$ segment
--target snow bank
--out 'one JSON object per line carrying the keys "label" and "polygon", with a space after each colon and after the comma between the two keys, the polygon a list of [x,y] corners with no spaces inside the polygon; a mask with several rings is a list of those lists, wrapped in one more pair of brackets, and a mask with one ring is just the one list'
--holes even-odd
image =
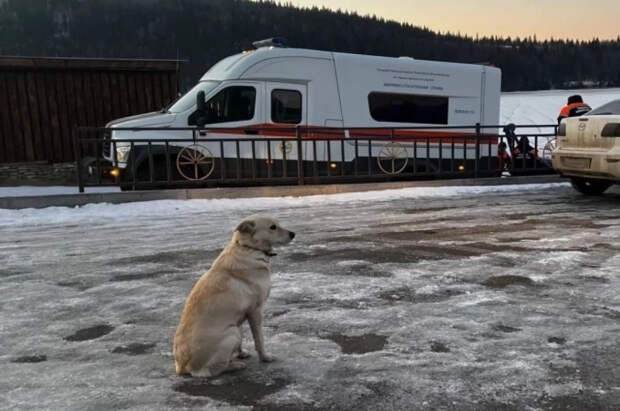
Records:
{"label": "snow bank", "polygon": [[167,200],[118,204],[101,203],[72,208],[62,207],[51,207],[43,209],[32,209],[12,210],[0,209],[0,226],[53,225],[92,223],[103,223],[110,220],[121,221],[139,218],[152,218],[160,216],[195,214],[207,215],[212,212],[248,210],[248,214],[283,208],[300,208],[328,204],[338,207],[345,205],[355,205],[361,202],[383,201],[409,198],[471,196],[488,193],[509,192],[516,192],[548,189],[554,187],[566,185],[565,183],[556,183],[552,184],[541,184],[498,186],[467,186],[421,187],[365,192],[299,197],[254,198],[234,199]]}

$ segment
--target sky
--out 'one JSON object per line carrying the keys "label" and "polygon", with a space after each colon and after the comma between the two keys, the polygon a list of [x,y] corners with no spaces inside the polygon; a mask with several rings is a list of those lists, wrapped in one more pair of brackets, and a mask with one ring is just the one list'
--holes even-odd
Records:
{"label": "sky", "polygon": [[474,37],[478,36],[522,37],[535,36],[539,40],[550,39],[566,39],[589,40],[594,38],[605,39],[616,39],[620,34],[620,25],[618,21],[620,14],[620,0],[598,0],[590,3],[580,0],[399,0],[287,0],[296,6],[307,7],[316,6],[357,12],[362,15],[372,15],[428,28],[434,31],[457,33]]}

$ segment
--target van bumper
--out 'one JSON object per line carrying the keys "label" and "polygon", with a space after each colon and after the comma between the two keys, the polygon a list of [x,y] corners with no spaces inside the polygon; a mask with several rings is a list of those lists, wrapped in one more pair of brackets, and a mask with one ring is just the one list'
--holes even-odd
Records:
{"label": "van bumper", "polygon": [[558,149],[552,153],[552,164],[554,169],[562,175],[567,176],[612,180],[616,182],[620,182],[620,154],[617,150],[609,151],[593,151],[562,149]]}

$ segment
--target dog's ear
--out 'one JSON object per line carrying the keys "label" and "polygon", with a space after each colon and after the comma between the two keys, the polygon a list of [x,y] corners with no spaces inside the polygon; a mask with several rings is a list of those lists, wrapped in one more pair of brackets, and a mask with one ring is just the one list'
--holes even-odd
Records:
{"label": "dog's ear", "polygon": [[235,231],[240,231],[238,232],[243,233],[250,234],[251,235],[255,233],[255,230],[256,226],[254,221],[247,220],[242,222],[237,226],[237,227]]}

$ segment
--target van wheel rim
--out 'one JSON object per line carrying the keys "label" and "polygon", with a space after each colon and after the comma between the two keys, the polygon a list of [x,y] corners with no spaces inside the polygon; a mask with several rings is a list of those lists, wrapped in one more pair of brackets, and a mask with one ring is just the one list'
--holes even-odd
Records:
{"label": "van wheel rim", "polygon": [[214,170],[215,162],[212,154],[205,146],[198,144],[193,144],[183,148],[177,155],[176,162],[177,170],[182,177],[189,181],[200,181],[204,180],[210,176]]}
{"label": "van wheel rim", "polygon": [[390,174],[392,175],[401,173],[407,166],[409,157],[407,151],[403,145],[395,142],[391,142],[382,147],[377,158],[378,167],[386,174]]}

